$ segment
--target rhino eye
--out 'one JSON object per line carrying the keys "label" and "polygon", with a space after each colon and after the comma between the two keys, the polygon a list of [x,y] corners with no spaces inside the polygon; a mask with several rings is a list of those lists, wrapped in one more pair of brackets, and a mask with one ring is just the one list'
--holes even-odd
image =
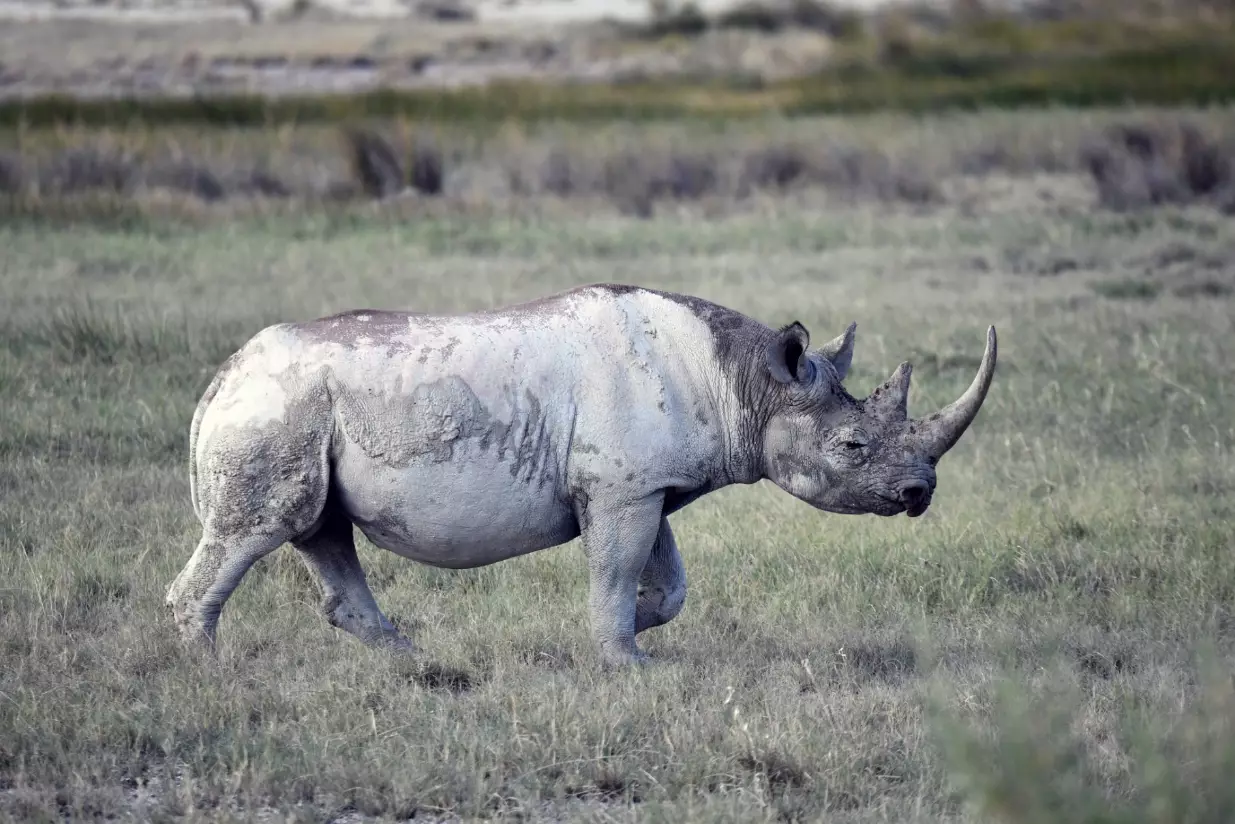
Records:
{"label": "rhino eye", "polygon": [[869,440],[865,432],[860,430],[848,429],[835,433],[833,442],[837,448],[844,452],[851,454],[857,453],[865,449],[869,445]]}

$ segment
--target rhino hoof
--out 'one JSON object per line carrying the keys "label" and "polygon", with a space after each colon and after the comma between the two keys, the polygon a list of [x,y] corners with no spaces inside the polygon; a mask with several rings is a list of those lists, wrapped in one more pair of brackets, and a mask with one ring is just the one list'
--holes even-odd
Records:
{"label": "rhino hoof", "polygon": [[417,654],[418,650],[415,644],[411,641],[401,636],[391,638],[387,638],[382,642],[382,646],[392,653],[402,656],[413,656]]}
{"label": "rhino hoof", "polygon": [[642,666],[652,663],[652,657],[640,649],[632,653],[626,652],[603,652],[602,657],[605,667],[611,669],[619,669]]}

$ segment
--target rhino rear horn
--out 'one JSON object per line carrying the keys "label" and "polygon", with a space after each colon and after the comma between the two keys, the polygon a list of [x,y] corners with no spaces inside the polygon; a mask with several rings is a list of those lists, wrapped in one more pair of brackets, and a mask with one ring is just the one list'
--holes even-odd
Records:
{"label": "rhino rear horn", "polygon": [[885,383],[873,391],[868,401],[874,411],[887,420],[902,422],[908,418],[908,397],[911,383],[912,367],[908,362],[902,362]]}

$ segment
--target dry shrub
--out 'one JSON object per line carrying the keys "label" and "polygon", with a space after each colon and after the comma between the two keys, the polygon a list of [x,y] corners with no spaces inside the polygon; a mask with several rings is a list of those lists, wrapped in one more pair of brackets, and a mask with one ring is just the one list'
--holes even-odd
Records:
{"label": "dry shrub", "polygon": [[151,188],[159,188],[189,194],[208,203],[224,199],[228,194],[227,188],[217,174],[205,166],[190,162],[179,162],[166,166],[156,166],[149,170],[144,181],[145,185]]}
{"label": "dry shrub", "polygon": [[419,141],[412,146],[410,161],[410,181],[412,188],[424,195],[440,195],[444,188],[444,161],[441,153],[433,144]]}
{"label": "dry shrub", "polygon": [[238,185],[240,192],[246,195],[270,198],[288,198],[293,194],[292,190],[284,181],[268,170],[260,168],[254,168],[241,178]]}
{"label": "dry shrub", "polygon": [[709,155],[673,151],[659,156],[636,153],[625,153],[610,160],[606,170],[607,189],[611,192],[620,193],[632,187],[654,199],[667,198],[682,200],[692,200],[704,197],[717,189],[719,178],[716,158]]}
{"label": "dry shrub", "polygon": [[[782,192],[795,188],[818,187],[844,198],[925,204],[941,200],[939,187],[920,172],[878,150],[847,147],[809,150],[794,144],[774,144],[727,155],[702,149],[626,149],[603,157],[591,157],[558,147],[548,152],[540,168],[539,190],[560,197],[599,195],[617,204],[622,211],[649,216],[657,201],[697,201],[712,197],[744,197],[755,191]],[[520,171],[511,171],[512,186],[522,193],[529,190]]]}
{"label": "dry shrub", "polygon": [[835,38],[855,37],[861,30],[863,21],[860,13],[815,0],[781,0],[777,2],[764,2],[760,0],[751,0],[719,13],[715,24],[721,28],[743,29],[771,33],[794,28],[818,31]]}
{"label": "dry shrub", "polygon": [[[541,165],[539,183],[541,191],[560,197],[603,195],[616,203],[622,211],[649,216],[654,203],[660,200],[696,201],[722,191],[724,187],[720,160],[714,154],[673,149],[662,151],[648,149],[637,151],[626,150],[600,158],[589,158],[560,147],[550,149]],[[517,169],[510,176],[520,190],[525,188]]]}
{"label": "dry shrub", "polygon": [[893,162],[885,153],[867,149],[845,148],[827,153],[818,173],[819,181],[827,188],[838,189],[849,195],[887,201],[901,201],[917,204],[933,203],[941,199],[941,194],[936,184],[914,168]]}
{"label": "dry shrub", "polygon": [[136,161],[129,154],[92,147],[71,149],[58,155],[41,170],[39,188],[44,193],[63,195],[94,191],[122,194],[129,193],[139,181],[139,170]]}
{"label": "dry shrub", "polygon": [[[742,147],[673,145],[648,140],[599,150],[584,143],[561,143],[545,150],[504,154],[510,190],[519,195],[608,200],[624,212],[650,217],[657,203],[742,198],[754,191],[782,192],[799,187],[822,188],[838,198],[929,204],[942,199],[937,185],[920,170],[879,149],[842,145],[755,144]],[[70,148],[37,165],[40,202],[83,195],[128,199],[156,190],[186,195],[186,200],[209,204],[246,198],[324,197],[328,200],[389,199],[413,190],[428,197],[445,192],[445,154],[431,142],[420,138],[403,145],[375,129],[357,128],[342,132],[351,174],[337,177],[327,156],[288,157],[284,178],[273,174],[260,158],[251,163],[192,157],[181,154],[127,155],[96,147]],[[25,191],[22,156],[0,156],[0,193]],[[477,184],[483,174],[462,177],[461,191]],[[492,157],[483,155],[471,160],[481,172]]]}
{"label": "dry shrub", "polygon": [[564,197],[579,193],[587,187],[581,186],[579,161],[561,147],[555,147],[549,151],[541,166],[540,173],[541,185],[545,191],[560,197]]}
{"label": "dry shrub", "polygon": [[1110,128],[1083,152],[1083,161],[1098,188],[1099,203],[1106,208],[1123,211],[1170,204],[1179,205],[1193,204],[1214,206],[1227,213],[1235,213],[1235,148],[1230,141],[1210,136],[1188,121],[1163,124],[1119,124]]}
{"label": "dry shrub", "polygon": [[710,26],[710,21],[694,2],[687,1],[679,4],[673,4],[665,0],[650,0],[652,20],[645,25],[632,27],[632,31],[640,36],[651,38],[682,36],[688,37],[703,34]]}
{"label": "dry shrub", "polygon": [[418,18],[440,22],[472,22],[476,20],[476,12],[465,3],[454,0],[423,0],[415,5],[415,13]]}
{"label": "dry shrub", "polygon": [[1076,171],[1076,154],[1074,150],[1048,143],[1036,142],[1027,145],[1023,142],[1009,141],[1004,138],[987,142],[977,146],[959,148],[953,154],[952,165],[960,174],[977,177],[995,173],[1018,175],[1041,173],[1054,174]]}
{"label": "dry shrub", "polygon": [[437,195],[442,193],[444,184],[444,160],[439,150],[429,143],[418,141],[411,147],[406,165],[391,141],[375,131],[364,129],[352,129],[345,133],[353,172],[363,191],[371,197],[383,198],[403,193],[409,186],[424,195]]}
{"label": "dry shrub", "polygon": [[[106,155],[94,149],[74,149],[51,160],[44,172],[41,187],[43,195],[73,195],[91,192],[131,195],[140,191],[163,190],[184,194],[202,202],[211,203],[222,201],[234,195],[286,198],[294,193],[285,182],[269,171],[261,168],[237,169],[219,169],[198,161],[184,160],[157,160],[144,164],[138,160]],[[0,191],[5,191],[5,183],[0,179]]]}
{"label": "dry shrub", "polygon": [[368,130],[354,129],[345,133],[354,175],[365,194],[375,198],[383,198],[397,194],[404,189],[404,174],[400,160],[391,143],[378,133]]}
{"label": "dry shrub", "polygon": [[129,198],[154,190],[175,192],[206,203],[222,201],[234,195],[286,198],[294,194],[293,188],[262,165],[246,167],[185,157],[178,151],[144,156],[120,151],[100,144],[69,148],[49,156],[33,159],[12,152],[0,153],[0,195],[36,194],[42,204],[56,199]]}
{"label": "dry shrub", "polygon": [[741,180],[742,188],[769,189],[784,189],[807,178],[811,171],[812,165],[811,161],[803,150],[795,146],[787,145],[774,145],[768,147],[757,149],[747,155],[744,162]]}
{"label": "dry shrub", "polygon": [[712,15],[701,10],[697,3],[689,1],[677,3],[666,0],[652,0],[652,20],[646,24],[628,27],[629,33],[642,38],[697,37],[710,30],[723,29],[753,31],[769,34],[794,29],[817,31],[835,38],[852,38],[860,34],[865,23],[860,12],[842,8],[820,0],[750,0]]}
{"label": "dry shrub", "polygon": [[740,190],[781,190],[798,185],[815,185],[843,197],[924,204],[938,202],[942,197],[939,186],[920,171],[896,160],[879,150],[850,147],[835,147],[813,152],[794,145],[775,145],[754,150],[744,159]]}
{"label": "dry shrub", "polygon": [[630,153],[613,159],[606,170],[607,189],[623,210],[645,216],[650,216],[653,203],[662,200],[688,201],[701,199],[716,192],[720,183],[717,159],[710,155],[672,151],[665,155],[651,157]]}
{"label": "dry shrub", "polygon": [[0,195],[13,195],[21,193],[26,185],[26,177],[25,170],[20,157],[16,155],[6,153],[0,155]]}

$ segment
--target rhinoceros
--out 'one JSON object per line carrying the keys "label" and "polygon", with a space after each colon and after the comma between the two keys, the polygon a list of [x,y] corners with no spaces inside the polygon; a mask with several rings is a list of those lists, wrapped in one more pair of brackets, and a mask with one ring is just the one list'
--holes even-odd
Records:
{"label": "rhinoceros", "polygon": [[289,541],[321,588],[326,621],[371,645],[410,653],[414,648],[379,609],[357,558],[353,524],[375,545],[426,565],[458,569],[479,567],[580,539],[589,571],[589,618],[601,663],[616,666],[645,660],[635,636],[672,620],[684,606],[688,582],[668,516],[712,491],[765,479],[819,510],[834,513],[922,516],[932,501],[938,461],[970,426],[986,397],[996,366],[996,331],[990,326],[978,374],[960,398],[926,419],[907,417],[911,365],[904,363],[863,401],[853,398],[842,385],[852,361],[856,324],[816,349],[797,320],[777,329],[705,299],[630,285],[596,284],[503,308],[451,316],[372,310],[351,311],[307,322],[275,324],[260,331],[222,365],[197,405],[190,427],[190,493],[203,535],[165,597],[182,635],[214,647],[220,611],[250,566]]}

